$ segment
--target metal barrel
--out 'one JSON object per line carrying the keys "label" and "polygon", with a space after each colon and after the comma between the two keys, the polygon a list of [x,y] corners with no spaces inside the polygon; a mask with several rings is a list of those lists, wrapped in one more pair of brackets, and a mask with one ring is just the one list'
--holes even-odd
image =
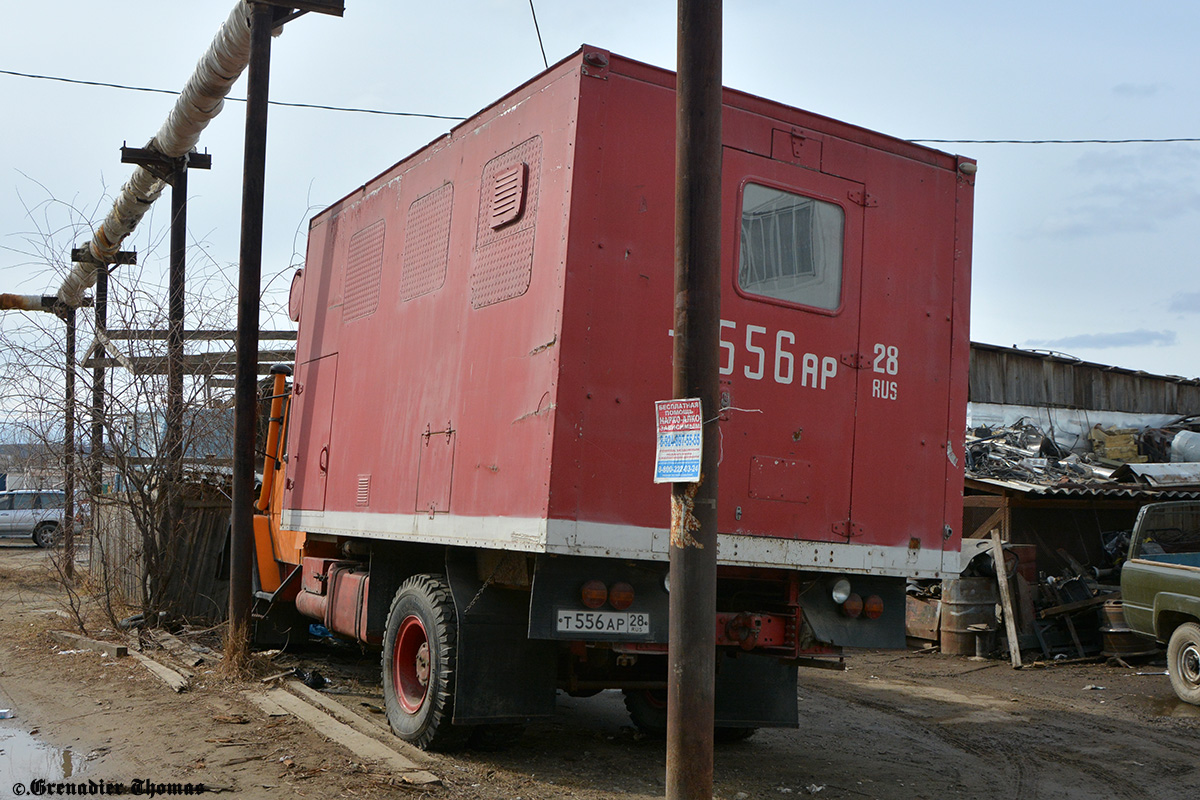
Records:
{"label": "metal barrel", "polygon": [[968,629],[972,625],[986,624],[993,629],[996,625],[995,607],[998,600],[998,585],[995,579],[989,578],[966,578],[942,581],[942,610],[940,634],[940,648],[942,653],[954,655],[975,655],[977,633]]}
{"label": "metal barrel", "polygon": [[1010,543],[1005,545],[1006,549],[1016,553],[1018,560],[1017,573],[1024,577],[1029,586],[1035,586],[1038,581],[1037,546],[1032,544],[1014,544]]}

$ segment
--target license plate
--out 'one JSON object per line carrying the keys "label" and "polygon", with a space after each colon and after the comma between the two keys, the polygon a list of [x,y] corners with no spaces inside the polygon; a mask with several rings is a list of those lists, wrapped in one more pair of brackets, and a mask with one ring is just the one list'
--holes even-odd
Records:
{"label": "license plate", "polygon": [[618,635],[633,635],[648,634],[650,630],[650,617],[648,613],[559,610],[557,616],[557,632],[598,633]]}

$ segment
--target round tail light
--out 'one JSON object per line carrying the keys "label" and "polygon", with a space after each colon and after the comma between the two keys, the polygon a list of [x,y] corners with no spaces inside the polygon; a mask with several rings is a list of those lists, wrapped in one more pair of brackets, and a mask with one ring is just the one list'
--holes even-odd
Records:
{"label": "round tail light", "polygon": [[877,619],[883,614],[883,600],[877,595],[871,595],[864,601],[863,612],[868,619]]}
{"label": "round tail light", "polygon": [[597,609],[603,606],[608,598],[608,590],[604,583],[598,580],[589,580],[583,586],[581,590],[581,600],[584,606],[591,609]]}
{"label": "round tail light", "polygon": [[842,610],[845,615],[851,618],[857,618],[862,614],[864,605],[862,598],[856,593],[852,593],[842,604]]}
{"label": "round tail light", "polygon": [[610,590],[608,596],[608,600],[611,606],[617,610],[623,610],[627,609],[632,605],[634,598],[634,590],[632,586],[625,582],[620,582],[613,585]]}

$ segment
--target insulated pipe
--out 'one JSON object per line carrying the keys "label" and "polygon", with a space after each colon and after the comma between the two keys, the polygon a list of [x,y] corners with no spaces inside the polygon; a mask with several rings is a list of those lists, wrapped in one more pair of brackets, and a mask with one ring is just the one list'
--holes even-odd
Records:
{"label": "insulated pipe", "polygon": [[22,295],[3,293],[0,297],[0,310],[48,311],[52,309],[55,298],[41,295]]}
{"label": "insulated pipe", "polygon": [[[224,99],[249,62],[250,44],[250,2],[239,0],[201,59],[166,120],[146,147],[170,158],[178,158],[193,150],[207,124],[221,111]],[[84,292],[94,284],[97,266],[113,263],[123,241],[133,231],[165,186],[165,182],[140,165],[121,190],[105,220],[96,228],[89,249],[95,263],[77,262],[57,293],[58,301],[70,307],[82,305]]]}

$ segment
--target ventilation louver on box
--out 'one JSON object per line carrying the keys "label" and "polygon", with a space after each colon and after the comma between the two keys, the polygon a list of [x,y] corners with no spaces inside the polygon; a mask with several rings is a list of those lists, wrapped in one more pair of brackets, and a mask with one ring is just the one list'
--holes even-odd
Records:
{"label": "ventilation louver on box", "polygon": [[472,306],[477,309],[524,295],[529,287],[532,276],[534,245],[540,185],[540,169],[542,158],[542,139],[536,135],[485,164],[481,181],[481,194],[475,246],[472,259],[471,292]]}
{"label": "ventilation louver on box", "polygon": [[514,221],[519,217],[523,208],[528,165],[521,163],[502,171],[496,175],[493,192],[490,227],[494,230]]}

